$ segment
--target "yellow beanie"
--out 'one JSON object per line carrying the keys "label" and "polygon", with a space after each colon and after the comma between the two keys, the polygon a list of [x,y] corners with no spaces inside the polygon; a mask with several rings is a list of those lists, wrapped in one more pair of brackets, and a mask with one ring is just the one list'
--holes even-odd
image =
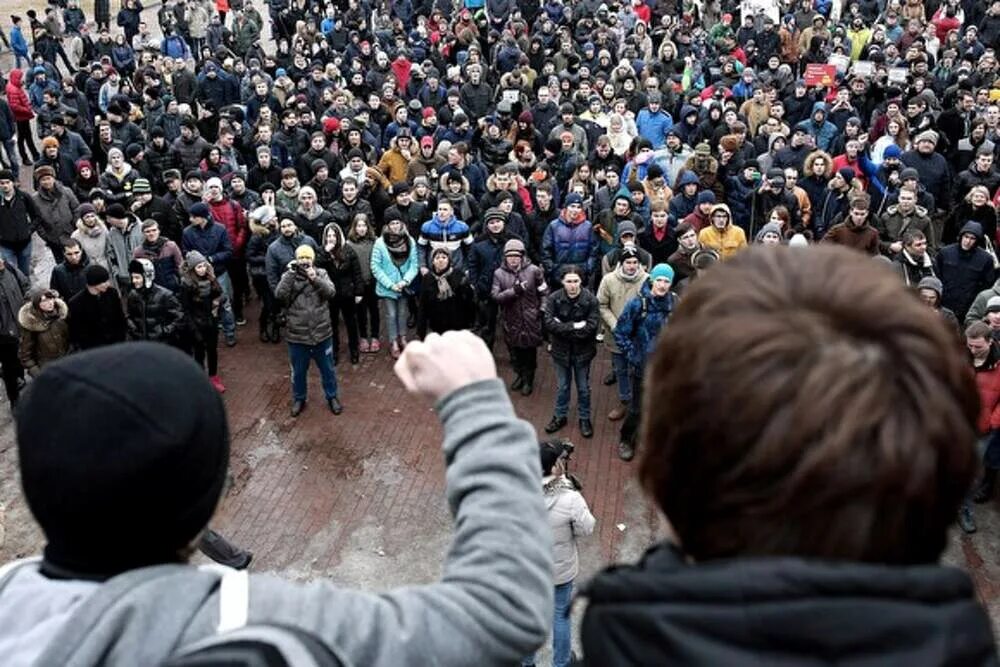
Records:
{"label": "yellow beanie", "polygon": [[311,246],[303,244],[296,249],[295,256],[296,259],[307,259],[311,261],[315,259],[315,252]]}

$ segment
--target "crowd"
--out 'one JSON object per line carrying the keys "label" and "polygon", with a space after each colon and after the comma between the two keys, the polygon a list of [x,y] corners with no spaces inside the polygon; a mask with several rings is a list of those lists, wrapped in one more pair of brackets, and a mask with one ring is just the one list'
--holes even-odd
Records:
{"label": "crowd", "polygon": [[[241,0],[166,0],[153,12],[126,0],[113,18],[105,0],[87,17],[74,0],[11,17],[6,43],[16,60],[0,89],[0,359],[7,396],[15,405],[26,381],[63,356],[127,340],[163,342],[192,356],[220,394],[219,345],[236,346],[250,314],[264,343],[285,342],[292,371],[292,416],[306,409],[309,362],[317,364],[327,405],[335,416],[343,412],[336,370],[342,358],[357,366],[363,353],[401,359],[417,340],[469,328],[491,349],[505,342],[513,375],[509,390],[533,394],[540,349],[551,358],[558,384],[548,434],[568,425],[574,384],[580,435],[592,438],[591,369],[601,347],[611,356],[612,371],[598,380],[615,387],[618,401],[606,418],[621,423],[617,453],[626,462],[637,454],[642,424],[660,413],[643,415],[650,360],[691,290],[753,246],[840,245],[889,267],[870,275],[899,284],[943,318],[974,371],[983,406],[978,426],[984,472],[958,513],[963,530],[976,532],[970,503],[992,500],[1000,463],[1000,171],[995,164],[1000,151],[1000,0],[780,0],[749,14],[730,0],[543,0],[415,0],[319,2],[272,0],[259,7]],[[48,278],[32,277],[33,247],[44,247],[59,262]],[[736,339],[730,353],[756,359],[765,354]],[[564,624],[556,663],[569,660]],[[565,610],[569,592],[556,586],[557,606]]]}

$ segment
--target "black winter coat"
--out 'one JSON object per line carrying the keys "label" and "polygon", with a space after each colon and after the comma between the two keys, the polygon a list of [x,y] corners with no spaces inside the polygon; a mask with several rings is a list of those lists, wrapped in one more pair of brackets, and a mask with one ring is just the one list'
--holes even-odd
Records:
{"label": "black winter coat", "polygon": [[[556,363],[567,364],[578,362],[589,363],[596,355],[596,337],[599,321],[599,307],[595,295],[584,287],[577,299],[570,299],[564,289],[557,290],[546,300],[544,310],[544,325],[550,336],[551,354]],[[585,322],[585,326],[579,329],[574,327],[574,322]]]}
{"label": "black winter coat", "polygon": [[992,286],[995,274],[992,257],[985,251],[977,247],[968,252],[961,249],[960,243],[955,243],[941,249],[935,261],[935,272],[942,282],[944,287],[941,305],[953,311],[960,321],[964,321],[965,316],[978,293]]}
{"label": "black winter coat", "polygon": [[437,282],[433,273],[429,273],[421,278],[417,324],[418,337],[422,339],[428,332],[443,333],[450,330],[461,330],[471,328],[475,319],[476,311],[472,287],[462,270],[453,269],[447,279],[453,293],[451,297],[445,300],[439,300]]}
{"label": "black winter coat", "polygon": [[[989,618],[977,600],[970,576],[957,568],[934,565],[894,566],[845,562],[810,561],[798,558],[736,558],[689,565],[678,551],[666,544],[652,548],[637,565],[618,565],[597,575],[581,592],[589,599],[581,634],[587,665],[833,665],[848,667],[875,664],[920,666],[943,665],[994,666],[998,664]],[[816,628],[821,618],[824,631]]]}
{"label": "black winter coat", "polygon": [[184,314],[181,304],[174,294],[164,287],[154,284],[147,288],[132,289],[127,296],[127,323],[129,338],[133,340],[144,340],[171,344],[176,341],[184,326]]}
{"label": "black winter coat", "polygon": [[84,290],[68,300],[69,312],[69,332],[71,346],[76,349],[85,350],[125,341],[126,335],[126,324],[119,293],[112,288],[98,295],[94,295]]}
{"label": "black winter coat", "polygon": [[336,291],[335,301],[352,301],[356,295],[364,295],[364,282],[359,259],[354,249],[349,246],[344,246],[341,258],[337,260],[323,248],[316,255],[316,266],[325,269],[335,287]]}
{"label": "black winter coat", "polygon": [[503,249],[506,242],[515,237],[505,234],[495,238],[486,233],[474,243],[469,252],[467,263],[469,277],[477,297],[481,299],[488,299],[492,288],[494,272],[500,267],[503,260]]}
{"label": "black winter coat", "polygon": [[64,300],[68,300],[86,288],[86,281],[85,272],[90,263],[88,256],[83,252],[80,263],[76,265],[70,265],[63,261],[58,264],[53,268],[50,278],[50,289],[56,290]]}

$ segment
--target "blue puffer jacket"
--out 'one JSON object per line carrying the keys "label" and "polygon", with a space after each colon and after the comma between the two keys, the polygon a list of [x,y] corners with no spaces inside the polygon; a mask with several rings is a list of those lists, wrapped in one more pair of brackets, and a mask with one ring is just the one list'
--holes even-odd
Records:
{"label": "blue puffer jacket", "polygon": [[672,291],[663,297],[654,297],[651,292],[649,282],[641,287],[640,294],[629,301],[619,316],[613,333],[616,344],[632,366],[638,368],[643,368],[657,341],[658,336],[677,304],[677,296]]}
{"label": "blue puffer jacket", "polygon": [[550,223],[544,233],[542,243],[542,261],[546,276],[551,285],[560,282],[559,270],[566,265],[578,265],[585,273],[584,284],[592,272],[594,252],[592,234],[592,223],[585,219],[580,222],[571,223],[565,220],[564,214]]}
{"label": "blue puffer jacket", "polygon": [[440,247],[447,250],[451,257],[451,266],[457,270],[464,270],[465,264],[465,248],[471,244],[473,240],[469,226],[464,222],[453,217],[446,223],[442,223],[435,212],[432,218],[421,226],[420,235],[417,241],[419,248],[419,265],[424,268],[429,266],[432,252]]}
{"label": "blue puffer jacket", "polygon": [[233,247],[225,226],[211,221],[202,228],[192,223],[183,229],[181,249],[185,255],[192,250],[198,251],[209,260],[217,277],[225,274],[233,253]]}

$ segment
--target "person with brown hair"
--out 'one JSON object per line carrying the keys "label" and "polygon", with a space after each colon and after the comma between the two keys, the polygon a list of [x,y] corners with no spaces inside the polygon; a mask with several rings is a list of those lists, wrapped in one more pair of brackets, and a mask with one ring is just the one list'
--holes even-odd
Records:
{"label": "person with brown hair", "polygon": [[586,590],[589,599],[581,634],[587,665],[716,665],[836,662],[840,664],[996,665],[996,652],[990,624],[966,572],[938,565],[953,522],[976,473],[978,396],[969,365],[939,315],[911,296],[887,266],[841,248],[752,248],[698,276],[672,315],[647,365],[638,477],[669,523],[669,538],[633,566],[618,565],[597,575]]}
{"label": "person with brown hair", "polygon": [[872,225],[873,217],[870,212],[870,197],[865,193],[857,193],[850,197],[847,211],[836,221],[823,238],[824,242],[846,246],[873,256],[878,255],[880,248],[880,233]]}

